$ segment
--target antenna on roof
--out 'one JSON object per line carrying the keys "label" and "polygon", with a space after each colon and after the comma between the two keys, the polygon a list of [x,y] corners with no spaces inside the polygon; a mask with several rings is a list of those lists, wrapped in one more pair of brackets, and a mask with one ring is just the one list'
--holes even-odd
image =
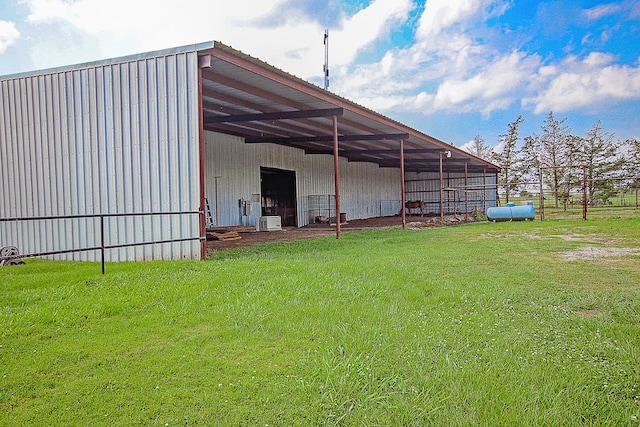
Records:
{"label": "antenna on roof", "polygon": [[329,86],[329,68],[328,59],[329,39],[328,41],[329,35],[329,30],[325,29],[324,37],[325,53],[325,60],[323,69],[324,75],[324,89],[327,90]]}

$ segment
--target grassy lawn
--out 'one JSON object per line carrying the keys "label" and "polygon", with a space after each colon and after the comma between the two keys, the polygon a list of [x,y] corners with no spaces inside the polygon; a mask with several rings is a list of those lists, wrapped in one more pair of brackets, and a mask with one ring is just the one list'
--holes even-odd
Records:
{"label": "grassy lawn", "polygon": [[340,241],[328,237],[220,252],[205,262],[108,263],[106,276],[101,276],[99,264],[28,260],[26,265],[0,269],[0,425],[260,425],[386,425],[638,425],[640,421],[640,216],[621,219],[472,224],[415,231],[395,229],[344,234]]}

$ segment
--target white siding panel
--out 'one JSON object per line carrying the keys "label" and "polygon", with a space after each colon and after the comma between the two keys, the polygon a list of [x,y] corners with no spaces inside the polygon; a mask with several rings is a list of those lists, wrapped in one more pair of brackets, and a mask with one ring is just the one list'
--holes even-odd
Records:
{"label": "white siding panel", "polygon": [[[195,211],[199,210],[198,145],[197,52],[187,52],[25,77],[0,80],[0,219],[33,216]],[[98,219],[0,222],[0,246],[17,245],[22,253],[31,253],[99,246],[100,224]],[[154,240],[198,237],[199,231],[199,215],[179,216],[164,215],[156,217],[129,216],[105,219],[106,246]],[[200,243],[188,242],[107,250],[107,261],[154,259],[200,258]],[[82,260],[99,260],[99,251],[62,255],[55,258]]]}
{"label": "white siding panel", "polygon": [[[297,210],[298,226],[303,226],[309,223],[308,195],[334,195],[333,157],[329,155],[305,155],[303,150],[272,144],[245,144],[241,138],[206,131],[205,140],[206,183],[205,190],[215,223],[216,188],[217,184],[218,225],[224,226],[239,225],[248,225],[255,226],[260,216],[260,203],[254,204],[252,215],[248,217],[241,217],[239,210],[239,199],[251,200],[252,194],[260,194],[260,167],[265,167],[296,171]],[[391,200],[400,200],[400,169],[380,168],[372,163],[350,163],[341,158],[339,162],[340,174],[341,211],[347,213],[347,218],[354,219],[373,217],[381,215],[381,202]]]}

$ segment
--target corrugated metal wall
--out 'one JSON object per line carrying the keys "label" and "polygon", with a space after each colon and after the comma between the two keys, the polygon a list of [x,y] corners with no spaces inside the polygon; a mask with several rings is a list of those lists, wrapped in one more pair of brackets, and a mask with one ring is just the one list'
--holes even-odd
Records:
{"label": "corrugated metal wall", "polygon": [[[241,217],[239,207],[239,199],[252,200],[252,195],[261,194],[260,167],[265,167],[295,171],[296,175],[297,205],[297,217],[299,227],[309,223],[308,195],[334,195],[333,157],[329,155],[305,155],[303,150],[271,144],[245,144],[241,138],[206,131],[205,140],[206,183],[205,191],[215,218],[216,192],[217,187],[218,225],[256,225],[260,215],[260,202],[256,201],[253,205],[252,215],[248,217]],[[381,212],[381,204],[385,206],[384,202],[400,200],[400,169],[381,168],[371,163],[350,163],[340,158],[340,171],[341,211],[347,213],[347,219],[367,218],[391,213]]]}
{"label": "corrugated metal wall", "polygon": [[[194,211],[199,209],[198,152],[198,105],[197,54],[193,51],[59,71],[46,74],[18,76],[0,81],[0,218],[10,217],[147,212]],[[78,219],[7,223],[0,223],[0,245],[16,245],[22,253],[62,250],[99,245],[99,219]],[[112,245],[145,241],[195,237],[199,236],[198,215],[184,216],[132,217],[105,219],[106,245]],[[191,258],[200,258],[200,244],[196,241],[190,242],[107,250],[107,261]],[[57,256],[66,259],[99,260],[99,252]]]}

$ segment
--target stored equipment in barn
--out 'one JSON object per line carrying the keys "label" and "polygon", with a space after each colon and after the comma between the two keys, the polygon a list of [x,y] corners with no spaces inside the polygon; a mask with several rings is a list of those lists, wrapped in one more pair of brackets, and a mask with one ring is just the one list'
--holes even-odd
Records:
{"label": "stored equipment in barn", "polygon": [[258,223],[257,231],[278,231],[282,230],[281,217],[279,216],[261,216]]}

